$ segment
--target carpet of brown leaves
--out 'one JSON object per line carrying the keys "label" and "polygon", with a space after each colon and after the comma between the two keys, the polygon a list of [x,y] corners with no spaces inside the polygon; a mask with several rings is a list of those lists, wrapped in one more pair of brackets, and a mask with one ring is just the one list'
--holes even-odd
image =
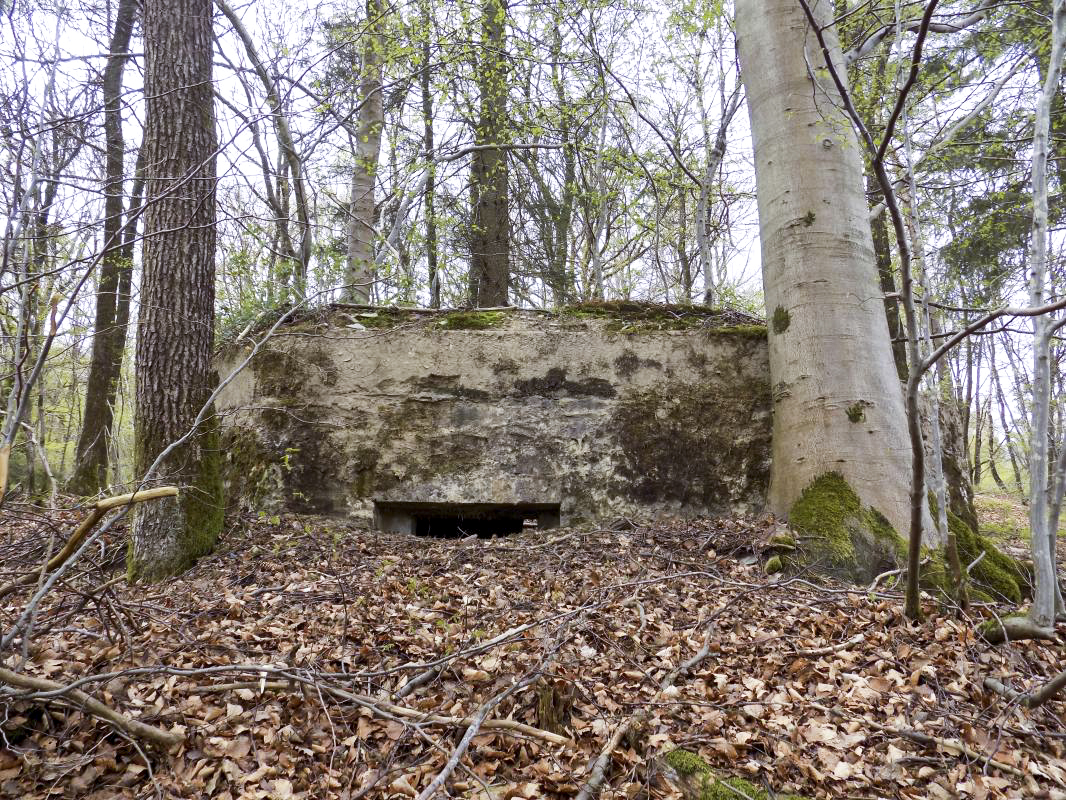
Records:
{"label": "carpet of brown leaves", "polygon": [[[661,755],[678,746],[699,752],[714,768],[767,787],[816,797],[907,798],[1066,797],[1066,702],[1025,711],[980,688],[987,675],[1026,689],[1062,668],[1061,644],[1031,641],[993,649],[974,639],[973,623],[927,606],[930,616],[920,627],[903,622],[901,598],[792,578],[768,579],[751,553],[767,538],[769,522],[742,520],[617,525],[615,530],[560,530],[488,540],[432,540],[353,529],[334,519],[283,517],[274,524],[244,520],[226,533],[220,550],[180,578],[150,588],[108,582],[122,566],[120,533],[42,606],[25,664],[7,653],[6,666],[64,682],[89,679],[79,687],[131,717],[186,735],[186,744],[170,754],[147,751],[75,709],[0,699],[0,797],[322,798],[415,797],[439,774],[467,726],[421,715],[465,718],[521,677],[535,680],[494,707],[487,720],[513,720],[540,728],[557,724],[570,743],[555,744],[495,726],[479,731],[440,796],[490,798],[574,796],[615,727],[636,713],[641,719],[613,754],[601,798],[675,797],[676,791],[657,769]],[[0,582],[40,560],[51,525],[65,531],[68,521],[10,515],[0,545]],[[707,643],[710,655],[661,693],[659,681]],[[24,593],[0,600],[0,625],[10,626]],[[930,747],[900,734],[900,729],[944,740]]]}

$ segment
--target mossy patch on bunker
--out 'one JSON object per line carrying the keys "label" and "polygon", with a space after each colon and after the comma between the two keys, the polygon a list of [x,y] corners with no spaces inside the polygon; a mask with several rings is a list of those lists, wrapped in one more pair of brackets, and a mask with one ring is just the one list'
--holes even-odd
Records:
{"label": "mossy patch on bunker", "polygon": [[485,330],[500,327],[506,319],[505,313],[497,311],[481,311],[472,310],[468,311],[456,311],[445,314],[437,323],[440,327],[446,330]]}
{"label": "mossy patch on bunker", "polygon": [[635,496],[645,502],[671,502],[682,506],[727,507],[732,499],[748,491],[765,491],[769,478],[769,430],[758,436],[737,435],[754,416],[769,414],[769,393],[753,387],[749,394],[738,397],[723,397],[704,390],[700,386],[677,382],[664,382],[651,389],[629,393],[620,399],[612,424],[615,438],[624,456],[618,466],[619,478]]}
{"label": "mossy patch on bunker", "polygon": [[722,333],[731,333],[745,335],[765,335],[766,329],[762,321],[745,313],[688,304],[659,304],[629,301],[610,301],[575,304],[562,309],[559,315],[580,318],[597,318],[607,320],[605,330],[610,333],[633,334],[700,329]]}

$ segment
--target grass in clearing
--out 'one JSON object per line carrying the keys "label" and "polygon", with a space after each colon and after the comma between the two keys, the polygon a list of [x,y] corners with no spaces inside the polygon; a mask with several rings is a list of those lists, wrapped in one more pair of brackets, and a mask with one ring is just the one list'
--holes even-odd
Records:
{"label": "grass in clearing", "polygon": [[[981,533],[992,538],[1001,540],[1014,539],[1029,541],[1029,507],[1019,496],[998,491],[985,491],[976,494],[974,500]],[[1060,524],[1058,536],[1066,539],[1066,524]]]}

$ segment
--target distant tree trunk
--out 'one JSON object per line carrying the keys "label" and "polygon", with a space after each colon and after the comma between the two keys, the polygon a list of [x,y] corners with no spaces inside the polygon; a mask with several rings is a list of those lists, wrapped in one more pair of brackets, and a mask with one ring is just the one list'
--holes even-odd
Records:
{"label": "distant tree trunk", "polygon": [[[893,269],[891,248],[887,214],[877,214],[871,222],[871,232],[880,286],[885,298],[884,303],[895,366],[900,380],[905,382],[908,372],[906,353],[905,334],[901,321],[895,276]],[[869,177],[867,181],[870,208],[875,208],[884,200],[875,178]]]}
{"label": "distant tree trunk", "polygon": [[82,426],[76,448],[76,464],[67,489],[77,494],[92,495],[99,493],[107,486],[114,399],[120,374],[128,319],[128,299],[124,319],[117,318],[121,285],[124,281],[128,289],[131,267],[122,235],[125,152],[121,110],[122,78],[137,9],[137,0],[121,0],[117,9],[103,81],[105,151],[106,169],[105,186],[105,216],[103,228],[103,252],[96,295],[96,311],[90,367],[86,385],[86,395]]}
{"label": "distant tree trunk", "polygon": [[[552,35],[551,54],[552,59],[551,78],[560,112],[560,125],[559,136],[562,143],[562,154],[563,162],[561,198],[558,202],[551,200],[549,208],[552,224],[551,236],[547,240],[549,256],[546,272],[546,282],[552,294],[552,303],[557,309],[566,305],[572,290],[572,280],[569,273],[571,233],[577,176],[576,171],[576,149],[572,140],[573,134],[572,106],[567,101],[563,59],[562,18],[557,9]],[[550,192],[543,192],[546,199],[550,197]]]}
{"label": "distant tree trunk", "polygon": [[362,59],[358,118],[355,147],[355,161],[352,171],[345,297],[349,302],[366,304],[371,299],[375,259],[374,255],[376,198],[375,193],[384,118],[382,91],[384,43],[382,33],[384,15],[383,0],[367,0]]}
{"label": "distant tree trunk", "polygon": [[[765,298],[770,324],[769,348],[774,402],[774,436],[770,502],[774,511],[787,516],[805,488],[827,473],[839,473],[865,503],[884,514],[898,533],[911,529],[912,454],[903,394],[894,362],[884,307],[880,302],[879,280],[863,187],[863,162],[853,130],[828,77],[812,86],[812,76],[822,73],[823,57],[797,0],[736,0],[736,31],[754,142]],[[826,0],[811,3],[824,23],[831,23],[832,5]],[[836,36],[830,26],[826,33],[840,59]]]}
{"label": "distant tree trunk", "polygon": [[510,233],[507,154],[504,149],[486,145],[505,145],[508,137],[506,36],[507,0],[482,0],[481,57],[478,72],[480,107],[471,166],[471,194],[472,216],[471,225],[470,302],[476,307],[507,306],[510,275]]}
{"label": "distant tree trunk", "polygon": [[420,0],[422,28],[422,68],[420,74],[420,82],[424,131],[424,148],[427,165],[426,185],[424,191],[424,210],[426,230],[426,246],[428,277],[431,308],[440,308],[441,300],[438,255],[438,241],[435,206],[436,176],[432,86],[431,81],[432,72],[431,57],[431,30],[432,22],[431,9],[429,0]]}
{"label": "distant tree trunk", "polygon": [[[216,234],[215,181],[216,141],[212,76],[212,0],[146,0],[144,5],[146,122],[143,147],[146,151],[147,199],[140,308],[136,356],[136,474],[144,476],[164,450],[191,430],[211,391]],[[131,580],[157,580],[180,571],[214,547],[223,520],[217,422],[212,418],[169,454],[150,478],[181,486],[180,498],[138,506],[136,513],[128,563]]]}

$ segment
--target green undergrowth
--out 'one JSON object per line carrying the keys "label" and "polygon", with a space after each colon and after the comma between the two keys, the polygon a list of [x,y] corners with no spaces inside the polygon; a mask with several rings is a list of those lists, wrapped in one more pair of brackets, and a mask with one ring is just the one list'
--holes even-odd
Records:
{"label": "green undergrowth", "polygon": [[[863,585],[883,572],[901,567],[906,563],[907,544],[880,512],[872,508],[864,508],[859,497],[839,472],[829,472],[812,482],[793,506],[789,517],[790,525],[797,535],[794,545],[771,540],[768,548],[774,561],[767,561],[767,572],[780,571],[790,565],[809,566],[821,573]],[[1017,561],[998,550],[990,540],[976,533],[959,516],[949,512],[949,526],[956,539],[960,560],[965,567],[980,559],[970,572],[970,581],[982,598],[1020,603],[1032,579]],[[922,588],[942,596],[954,596],[943,550],[923,550]]]}
{"label": "green undergrowth", "polygon": [[718,776],[701,757],[691,751],[676,749],[666,755],[665,761],[674,771],[684,786],[686,798],[691,797],[700,800],[733,800],[744,797],[754,800],[809,800],[803,796],[792,794],[770,793],[755,784],[740,778],[723,778]]}

